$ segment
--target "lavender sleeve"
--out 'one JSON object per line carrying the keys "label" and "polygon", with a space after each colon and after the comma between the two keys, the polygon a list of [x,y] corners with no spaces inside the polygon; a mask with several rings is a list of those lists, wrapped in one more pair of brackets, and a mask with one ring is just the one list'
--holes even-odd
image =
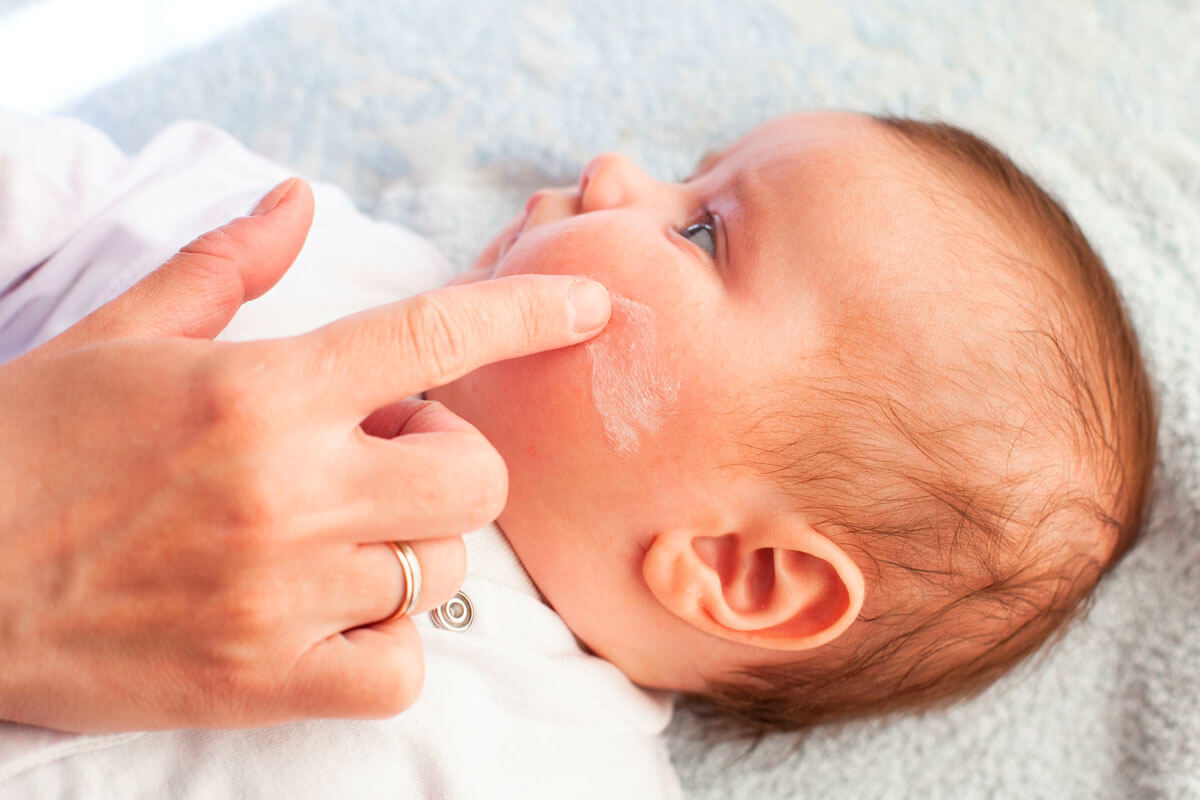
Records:
{"label": "lavender sleeve", "polygon": [[251,153],[224,132],[199,122],[177,123],[156,136],[134,156],[124,155],[103,133],[80,122],[63,118],[36,118],[0,111],[0,362],[8,360],[61,332],[91,311],[120,294],[197,235],[245,212],[256,198],[289,173],[283,168]]}

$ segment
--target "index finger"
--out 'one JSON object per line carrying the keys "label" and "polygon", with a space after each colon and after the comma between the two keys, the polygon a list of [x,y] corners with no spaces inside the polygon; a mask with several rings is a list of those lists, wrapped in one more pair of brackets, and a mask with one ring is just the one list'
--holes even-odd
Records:
{"label": "index finger", "polygon": [[397,399],[448,383],[486,364],[571,345],[592,337],[608,323],[611,303],[606,289],[595,281],[569,276],[521,275],[434,290],[397,303],[368,309],[296,338],[306,386],[320,380],[319,395],[342,409],[362,416]]}

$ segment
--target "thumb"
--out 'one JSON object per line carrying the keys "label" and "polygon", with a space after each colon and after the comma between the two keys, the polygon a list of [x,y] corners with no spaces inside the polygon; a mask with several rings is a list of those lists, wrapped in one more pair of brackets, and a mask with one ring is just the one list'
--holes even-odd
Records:
{"label": "thumb", "polygon": [[94,312],[53,342],[63,348],[105,339],[171,336],[213,338],[223,330],[243,303],[259,296],[275,285],[299,254],[312,223],[315,204],[310,186],[296,177],[275,186],[248,215],[198,237],[160,267],[117,298]]}

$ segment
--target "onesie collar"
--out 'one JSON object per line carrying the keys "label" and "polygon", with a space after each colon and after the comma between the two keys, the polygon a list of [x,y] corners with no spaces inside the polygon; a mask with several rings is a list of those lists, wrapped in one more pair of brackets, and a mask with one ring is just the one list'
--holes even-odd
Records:
{"label": "onesie collar", "polygon": [[546,601],[523,566],[504,534],[496,524],[492,523],[463,537],[467,553],[467,574],[485,577],[499,584],[534,598],[546,605]]}
{"label": "onesie collar", "polygon": [[579,684],[607,706],[619,712],[636,728],[644,733],[657,734],[665,729],[670,720],[673,706],[673,692],[640,688],[612,663],[585,651],[581,643],[540,593],[501,530],[494,523],[464,536],[467,555],[467,576],[461,589],[473,606],[471,627],[461,631],[444,631],[434,627],[427,613],[419,616],[423,630],[439,635],[486,637],[527,647],[555,660],[578,679]]}

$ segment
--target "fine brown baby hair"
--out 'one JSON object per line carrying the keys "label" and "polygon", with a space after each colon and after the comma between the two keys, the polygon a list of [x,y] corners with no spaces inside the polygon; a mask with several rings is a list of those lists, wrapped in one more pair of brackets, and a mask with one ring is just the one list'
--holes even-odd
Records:
{"label": "fine brown baby hair", "polygon": [[[820,487],[823,503],[803,509],[846,543],[858,543],[856,554],[876,580],[906,581],[921,602],[896,609],[865,609],[855,624],[868,631],[849,651],[777,665],[754,665],[708,681],[705,693],[681,695],[682,703],[697,713],[708,737],[758,742],[768,733],[806,730],[818,724],[892,712],[925,710],[976,694],[1049,640],[1062,634],[1066,622],[1086,611],[1096,581],[1114,567],[1141,535],[1154,460],[1158,410],[1132,325],[1110,275],[1080,229],[1063,207],[998,149],[976,135],[950,124],[884,116],[873,118],[930,171],[954,183],[975,209],[1021,251],[1013,266],[1034,280],[1045,311],[1042,324],[1015,337],[1023,358],[1036,368],[1037,387],[1010,386],[1088,473],[1091,485],[1047,486],[1041,472],[1016,479],[981,468],[978,450],[960,430],[987,431],[998,441],[1025,433],[983,417],[955,427],[934,423],[905,400],[904,388],[936,376],[915,374],[872,375],[851,391],[830,391],[827,404],[780,415],[773,428],[793,435],[756,450],[756,466],[794,495]],[[1081,529],[1106,542],[1104,557],[1082,554],[1067,541]],[[941,565],[929,563],[929,552],[946,555]]]}

